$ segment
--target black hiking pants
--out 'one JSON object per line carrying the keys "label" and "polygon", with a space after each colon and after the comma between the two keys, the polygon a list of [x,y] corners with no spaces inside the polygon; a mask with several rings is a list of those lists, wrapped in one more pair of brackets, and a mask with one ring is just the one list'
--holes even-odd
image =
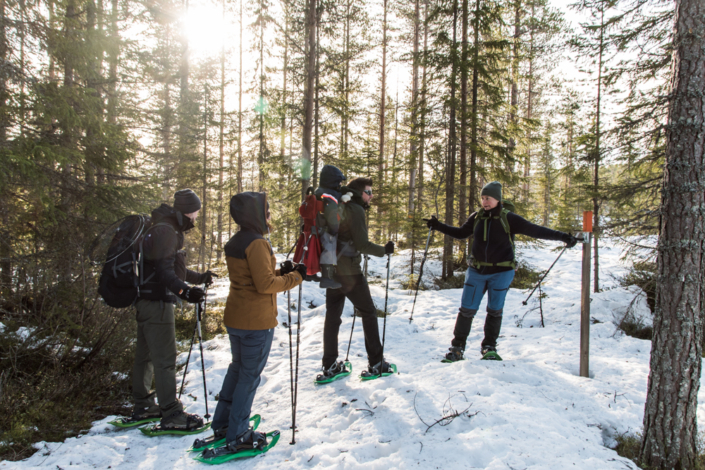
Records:
{"label": "black hiking pants", "polygon": [[368,359],[371,365],[377,365],[382,359],[382,350],[376,313],[376,308],[371,297],[369,286],[365,278],[362,274],[356,275],[337,275],[333,278],[343,286],[339,289],[326,289],[326,312],[323,343],[324,352],[322,363],[325,368],[330,367],[338,359],[338,338],[342,315],[346,298],[351,301],[361,317]]}

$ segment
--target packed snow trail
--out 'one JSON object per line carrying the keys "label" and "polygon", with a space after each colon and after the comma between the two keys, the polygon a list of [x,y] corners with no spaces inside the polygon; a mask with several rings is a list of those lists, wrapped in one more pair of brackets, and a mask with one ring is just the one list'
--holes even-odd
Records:
{"label": "packed snow trail", "polygon": [[[261,431],[281,430],[281,442],[265,455],[226,464],[235,468],[340,468],[541,469],[621,469],[637,467],[611,450],[615,435],[641,429],[651,343],[615,333],[614,319],[621,317],[639,291],[620,288],[614,278],[627,270],[619,261],[620,248],[604,242],[600,257],[604,292],[593,294],[591,336],[590,379],[579,377],[580,246],[566,252],[543,283],[545,328],[540,328],[537,293],[527,306],[520,304],[529,292],[511,289],[507,297],[499,346],[502,362],[480,361],[486,301],[480,307],[468,339],[467,360],[451,364],[439,363],[450,344],[462,290],[420,290],[412,323],[408,322],[414,291],[400,289],[400,281],[407,279],[409,252],[393,255],[385,352],[386,359],[398,365],[399,374],[363,383],[358,375],[367,364],[361,325],[357,321],[350,356],[354,370],[350,376],[326,385],[313,384],[321,364],[325,295],[314,283],[304,283],[296,445],[290,447],[291,431],[289,352],[285,293],[279,296],[279,319],[271,354],[252,411],[262,415]],[[136,429],[122,430],[107,424],[115,416],[96,422],[88,434],[59,443],[38,443],[38,452],[23,462],[0,462],[0,468],[70,468],[155,469],[204,467],[186,452],[195,436],[146,437]],[[228,339],[223,336],[204,343],[209,397],[211,411],[231,357]],[[205,414],[198,347],[193,349],[183,401],[188,412]],[[383,308],[387,258],[370,259],[371,290],[378,308]],[[556,256],[555,243],[543,249],[522,248],[520,256],[540,269],[547,269]],[[347,302],[339,337],[340,360],[344,359],[352,321],[352,306]],[[431,287],[433,278],[440,274],[439,253],[430,254],[424,270],[424,283]],[[651,321],[643,293],[633,305],[636,313]],[[224,300],[229,286],[222,278],[213,290],[215,299]]]}

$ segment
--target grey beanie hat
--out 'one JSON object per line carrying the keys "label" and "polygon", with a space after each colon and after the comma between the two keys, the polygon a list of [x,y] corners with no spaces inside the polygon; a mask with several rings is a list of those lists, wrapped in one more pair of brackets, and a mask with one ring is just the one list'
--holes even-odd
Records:
{"label": "grey beanie hat", "polygon": [[183,214],[189,214],[198,211],[201,207],[201,201],[195,192],[190,189],[183,189],[178,191],[174,195],[174,209],[175,209]]}
{"label": "grey beanie hat", "polygon": [[502,198],[502,184],[496,181],[492,182],[488,183],[483,187],[481,192],[481,196],[488,196],[493,198],[501,202]]}

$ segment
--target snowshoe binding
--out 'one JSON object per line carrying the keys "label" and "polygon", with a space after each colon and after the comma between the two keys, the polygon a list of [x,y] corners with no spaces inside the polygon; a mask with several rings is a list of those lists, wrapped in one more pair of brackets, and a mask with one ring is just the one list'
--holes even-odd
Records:
{"label": "snowshoe binding", "polygon": [[445,363],[451,363],[460,361],[465,359],[463,354],[464,352],[463,348],[454,346],[449,348],[449,352],[445,354],[445,358],[440,362]]}
{"label": "snowshoe binding", "polygon": [[482,359],[483,360],[490,360],[501,361],[503,360],[499,354],[497,352],[496,347],[486,346],[481,349]]}
{"label": "snowshoe binding", "polygon": [[[188,449],[189,452],[201,452],[207,449],[221,446],[226,443],[227,426],[225,427],[214,431],[214,435],[207,438],[195,440],[191,448]],[[255,414],[250,418],[251,428],[252,430],[256,430],[260,424],[261,418],[260,414]]]}
{"label": "snowshoe binding", "polygon": [[130,428],[161,420],[161,411],[158,405],[155,404],[147,408],[134,409],[131,417],[119,418],[108,423],[121,428]]}
{"label": "snowshoe binding", "polygon": [[373,366],[372,365],[368,366],[368,370],[361,373],[360,378],[363,380],[371,380],[376,379],[380,377],[385,377],[397,373],[397,368],[395,364],[391,364],[387,362],[383,361]]}
{"label": "snowshoe binding", "polygon": [[281,433],[277,430],[266,434],[257,432],[251,429],[244,434],[235,441],[214,448],[206,449],[201,453],[194,457],[194,459],[203,463],[212,464],[220,464],[235,459],[246,457],[252,457],[266,452],[273,447],[278,441]]}
{"label": "snowshoe binding", "polygon": [[323,368],[322,373],[317,375],[314,384],[326,384],[347,376],[352,372],[352,364],[348,361],[338,361],[332,365],[328,368]]}
{"label": "snowshoe binding", "polygon": [[195,414],[190,414],[183,411],[176,411],[167,417],[163,417],[160,423],[152,426],[146,426],[139,429],[142,433],[151,437],[155,436],[172,434],[175,435],[190,435],[200,433],[210,428],[211,422],[204,425],[203,418]]}

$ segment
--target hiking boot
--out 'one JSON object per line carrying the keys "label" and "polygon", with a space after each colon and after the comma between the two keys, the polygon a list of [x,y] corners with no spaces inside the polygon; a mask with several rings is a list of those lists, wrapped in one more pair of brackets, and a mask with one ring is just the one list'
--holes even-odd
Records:
{"label": "hiking boot", "polygon": [[196,414],[191,414],[187,413],[182,410],[176,410],[169,415],[161,419],[160,425],[163,430],[184,430],[188,431],[198,429],[204,426],[204,423],[202,418]]}
{"label": "hiking boot", "polygon": [[481,350],[481,354],[484,356],[485,355],[489,352],[495,352],[496,354],[497,350],[496,347],[490,346],[482,346]]}
{"label": "hiking boot", "polygon": [[342,373],[348,372],[348,371],[343,361],[339,361],[332,364],[329,368],[322,367],[322,373],[317,376],[316,380],[319,381],[331,378]]}
{"label": "hiking boot", "polygon": [[149,407],[145,408],[133,408],[131,419],[133,421],[139,421],[148,419],[159,418],[162,416],[160,408],[157,404],[154,404]]}
{"label": "hiking boot", "polygon": [[204,450],[203,454],[203,458],[209,459],[225,455],[233,454],[243,450],[255,450],[262,449],[267,446],[266,434],[249,429],[235,440],[228,443],[223,446]]}
{"label": "hiking boot", "polygon": [[[379,375],[382,373],[391,373],[395,372],[391,368],[390,363],[384,361],[373,365],[368,365],[368,371],[370,375]],[[381,367],[381,373],[380,370],[380,365]]]}
{"label": "hiking boot", "polygon": [[228,426],[213,431],[213,436],[207,438],[199,439],[195,440],[192,447],[195,449],[202,448],[221,440],[226,437]]}
{"label": "hiking boot", "polygon": [[464,352],[463,348],[462,348],[454,346],[449,348],[449,352],[445,354],[445,359],[452,362],[456,362],[464,359],[463,352],[464,354]]}

